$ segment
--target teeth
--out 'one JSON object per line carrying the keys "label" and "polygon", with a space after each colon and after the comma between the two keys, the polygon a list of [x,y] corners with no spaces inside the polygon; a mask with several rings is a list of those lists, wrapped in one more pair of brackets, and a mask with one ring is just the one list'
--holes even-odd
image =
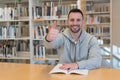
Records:
{"label": "teeth", "polygon": [[77,26],[73,26],[73,28],[77,28]]}

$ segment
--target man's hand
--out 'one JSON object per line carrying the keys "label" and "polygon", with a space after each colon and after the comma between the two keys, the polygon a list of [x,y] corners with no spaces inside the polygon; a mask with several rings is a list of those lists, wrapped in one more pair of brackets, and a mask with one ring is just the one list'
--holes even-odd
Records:
{"label": "man's hand", "polygon": [[46,37],[46,38],[48,41],[52,41],[56,39],[58,35],[59,31],[60,30],[56,29],[56,21],[54,21],[53,26],[48,29],[49,31]]}
{"label": "man's hand", "polygon": [[71,71],[71,70],[78,69],[78,64],[76,63],[66,63],[68,64],[64,64],[59,68],[61,69]]}

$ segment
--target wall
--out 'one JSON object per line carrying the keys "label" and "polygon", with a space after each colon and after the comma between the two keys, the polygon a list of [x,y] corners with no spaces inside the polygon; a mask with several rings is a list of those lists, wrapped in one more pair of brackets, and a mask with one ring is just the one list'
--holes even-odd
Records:
{"label": "wall", "polygon": [[112,0],[112,43],[115,45],[120,46],[120,3],[119,5],[120,1],[120,0]]}

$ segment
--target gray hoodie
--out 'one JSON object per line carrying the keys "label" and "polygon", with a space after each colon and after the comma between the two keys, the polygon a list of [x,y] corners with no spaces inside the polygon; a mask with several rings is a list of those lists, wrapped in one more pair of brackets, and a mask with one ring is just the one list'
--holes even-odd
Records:
{"label": "gray hoodie", "polygon": [[89,34],[84,30],[83,29],[80,37],[78,41],[77,42],[77,43],[74,42],[71,35],[70,36],[69,29],[67,29],[63,32],[59,33],[59,34],[56,40],[55,40],[51,42],[47,42],[45,39],[45,46],[51,48],[57,48],[61,47],[63,48],[63,52],[60,55],[60,57],[59,62],[62,63],[72,63],[76,62],[78,65],[80,70],[81,69],[95,69],[101,67],[101,63],[102,59],[100,52],[100,47],[99,47],[97,39],[93,36]]}

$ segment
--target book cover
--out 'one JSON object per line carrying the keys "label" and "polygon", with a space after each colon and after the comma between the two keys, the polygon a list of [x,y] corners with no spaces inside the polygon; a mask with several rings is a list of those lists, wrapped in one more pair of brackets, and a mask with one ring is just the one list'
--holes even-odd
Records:
{"label": "book cover", "polygon": [[71,74],[77,74],[84,75],[88,75],[88,70],[84,69],[78,69],[69,71],[67,70],[63,70],[58,67],[62,66],[62,64],[57,64],[49,73],[51,74],[58,73]]}

